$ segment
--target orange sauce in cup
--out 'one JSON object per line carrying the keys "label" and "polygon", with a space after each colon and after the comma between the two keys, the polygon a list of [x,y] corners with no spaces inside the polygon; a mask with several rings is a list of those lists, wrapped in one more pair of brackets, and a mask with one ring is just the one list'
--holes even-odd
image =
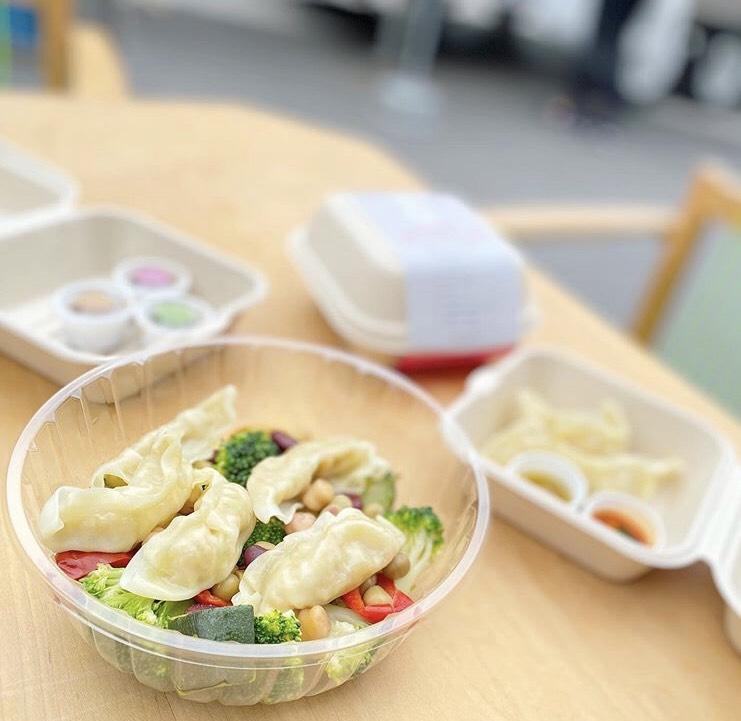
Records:
{"label": "orange sauce in cup", "polygon": [[654,541],[652,535],[644,525],[624,511],[617,509],[603,508],[594,511],[592,515],[597,520],[614,529],[620,533],[637,542],[648,546],[653,545]]}

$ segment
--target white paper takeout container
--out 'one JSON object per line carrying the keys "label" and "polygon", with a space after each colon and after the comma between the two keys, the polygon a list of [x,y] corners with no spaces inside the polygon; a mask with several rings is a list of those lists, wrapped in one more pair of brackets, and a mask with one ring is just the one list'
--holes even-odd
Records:
{"label": "white paper takeout container", "polygon": [[3,140],[0,144],[0,228],[55,216],[68,210],[75,204],[78,191],[76,183],[63,172],[7,143]]}
{"label": "white paper takeout container", "polygon": [[547,348],[532,348],[515,352],[497,364],[480,367],[469,376],[464,391],[448,410],[477,449],[511,420],[519,390],[531,388],[557,407],[593,409],[605,398],[613,398],[624,408],[633,432],[632,450],[654,457],[680,457],[685,465],[680,477],[663,485],[652,499],[645,501],[663,522],[662,542],[654,548],[635,543],[589,516],[588,507],[576,508],[543,492],[507,469],[479,454],[492,489],[492,506],[499,515],[595,573],[613,581],[626,582],[637,578],[654,568],[680,568],[701,560],[710,566],[718,588],[727,605],[726,629],[737,650],[741,653],[741,470],[730,442],[701,419],[609,373],[596,368],[567,353]]}
{"label": "white paper takeout container", "polygon": [[[443,358],[490,356],[511,348],[533,324],[536,313],[522,294],[503,297],[502,314],[520,317],[519,330],[513,333],[503,333],[495,345],[464,347],[455,351],[422,349],[414,346],[407,317],[406,284],[404,265],[380,229],[359,211],[354,202],[355,193],[343,193],[330,196],[310,222],[292,233],[288,240],[288,250],[298,269],[311,296],[333,329],[353,346],[384,357],[389,360],[413,356]],[[507,266],[496,271],[510,275],[524,288],[523,261],[517,250],[498,239],[502,246],[502,262]]]}
{"label": "white paper takeout container", "polygon": [[64,384],[86,371],[117,356],[150,347],[152,340],[132,326],[131,331],[114,353],[100,354],[75,349],[65,342],[61,320],[54,312],[51,299],[61,287],[81,279],[97,276],[111,277],[117,263],[131,256],[153,255],[171,259],[188,268],[193,278],[193,292],[214,308],[210,322],[194,329],[188,337],[178,336],[179,341],[197,342],[224,332],[238,314],[262,300],[268,284],[260,273],[166,226],[127,211],[103,208],[65,213],[33,220],[26,220],[0,230],[0,334],[0,350],[59,384]]}

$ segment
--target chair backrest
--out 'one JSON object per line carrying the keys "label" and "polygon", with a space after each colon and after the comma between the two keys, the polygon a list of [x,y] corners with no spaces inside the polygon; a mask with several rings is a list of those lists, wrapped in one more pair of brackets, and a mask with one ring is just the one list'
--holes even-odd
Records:
{"label": "chair backrest", "polygon": [[654,350],[670,365],[737,415],[741,417],[741,226],[734,226],[724,219],[706,224],[695,247],[695,261],[674,294],[653,341]]}
{"label": "chair backrest", "polygon": [[0,0],[0,88],[9,84],[12,58],[10,18],[10,9],[7,3]]}

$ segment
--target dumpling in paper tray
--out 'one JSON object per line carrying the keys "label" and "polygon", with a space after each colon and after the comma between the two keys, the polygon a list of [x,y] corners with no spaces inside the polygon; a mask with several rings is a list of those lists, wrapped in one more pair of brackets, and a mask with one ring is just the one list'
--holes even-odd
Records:
{"label": "dumpling in paper tray", "polygon": [[532,390],[526,389],[518,395],[515,419],[507,426],[493,435],[482,447],[481,454],[504,466],[519,453],[536,450],[551,451],[567,458],[579,466],[589,482],[591,490],[617,490],[644,497],[652,496],[661,484],[678,476],[684,467],[682,461],[676,458],[653,459],[630,451],[631,429],[622,407],[614,400],[604,400],[598,412],[555,408]]}

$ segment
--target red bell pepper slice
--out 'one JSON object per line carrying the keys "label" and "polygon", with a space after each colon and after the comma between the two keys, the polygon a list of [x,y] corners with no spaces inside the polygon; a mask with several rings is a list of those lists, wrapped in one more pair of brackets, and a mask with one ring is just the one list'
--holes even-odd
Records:
{"label": "red bell pepper slice", "polygon": [[391,604],[375,605],[365,605],[358,587],[342,596],[343,600],[348,607],[362,617],[372,623],[378,622],[384,619],[389,615],[401,611],[414,603],[412,599],[395,587],[394,581],[380,574],[377,577],[377,583],[391,598]]}
{"label": "red bell pepper slice", "polygon": [[363,601],[358,587],[342,595],[342,599],[349,608],[360,616],[364,616],[366,606]]}
{"label": "red bell pepper slice", "polygon": [[113,567],[125,567],[133,557],[133,552],[106,553],[106,552],[69,550],[55,554],[55,562],[66,574],[75,580],[79,580],[95,570],[99,564],[107,564]]}
{"label": "red bell pepper slice", "polygon": [[210,590],[206,589],[197,594],[194,599],[197,604],[214,607],[224,607],[232,604],[220,598],[211,593]]}
{"label": "red bell pepper slice", "polygon": [[414,603],[412,599],[400,590],[396,588],[394,581],[383,575],[379,574],[377,577],[377,584],[393,599],[391,604],[395,612],[401,611]]}

